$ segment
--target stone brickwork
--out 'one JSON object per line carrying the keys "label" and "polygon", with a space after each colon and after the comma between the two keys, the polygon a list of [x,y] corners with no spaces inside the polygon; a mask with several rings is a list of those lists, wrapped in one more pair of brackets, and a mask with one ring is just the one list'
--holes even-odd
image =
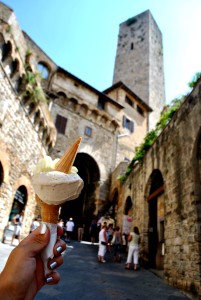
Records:
{"label": "stone brickwork", "polygon": [[[173,285],[192,294],[201,296],[201,271],[200,267],[201,257],[201,237],[200,233],[201,223],[201,170],[200,166],[201,156],[201,120],[200,116],[201,110],[201,79],[174,116],[169,124],[161,134],[144,158],[142,165],[135,165],[134,169],[122,187],[115,180],[119,174],[115,173],[113,176],[111,198],[111,202],[116,190],[118,193],[118,210],[123,212],[129,195],[132,200],[132,207],[133,225],[139,226],[142,239],[141,250],[141,254],[145,261],[149,260],[150,242],[154,244],[154,240],[149,241],[151,232],[150,221],[153,217],[150,213],[151,201],[158,203],[155,217],[157,225],[157,251],[155,259],[156,267],[158,259],[164,270],[165,278]],[[153,174],[157,172],[161,174],[163,179],[162,184],[158,189],[153,190]],[[164,224],[163,240],[160,241],[161,230],[160,225]],[[122,213],[118,218],[118,223],[122,225]]]}
{"label": "stone brickwork", "polygon": [[158,27],[149,10],[148,10],[120,24],[117,49],[114,71],[113,84],[117,83],[118,81],[122,81],[152,108],[153,110],[149,118],[149,128],[153,129],[156,123],[159,118],[165,102],[165,95],[163,61],[163,52],[162,35]]}
{"label": "stone brickwork", "polygon": [[[20,83],[26,71],[24,67],[26,58],[27,46],[13,12],[1,3],[0,42],[0,157],[1,171],[0,196],[0,236],[2,239],[3,230],[8,223],[8,219],[14,202],[17,196],[16,192],[21,188],[26,192],[25,215],[23,223],[23,237],[29,233],[31,221],[40,212],[36,212],[37,204],[35,200],[35,194],[31,182],[31,178],[36,162],[54,146],[56,138],[56,131],[46,104],[41,106],[34,103],[30,99],[23,97],[23,93],[20,90]],[[30,64],[29,70],[34,69]]]}

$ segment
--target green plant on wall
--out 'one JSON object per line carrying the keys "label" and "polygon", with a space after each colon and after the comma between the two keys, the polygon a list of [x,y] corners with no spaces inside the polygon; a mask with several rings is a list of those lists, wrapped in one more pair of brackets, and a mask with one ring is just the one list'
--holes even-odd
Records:
{"label": "green plant on wall", "polygon": [[200,78],[201,76],[201,72],[197,72],[193,77],[191,81],[191,82],[188,83],[188,85],[190,88],[194,88],[197,82]]}
{"label": "green plant on wall", "polygon": [[47,100],[41,87],[39,83],[41,79],[41,78],[40,74],[36,72],[37,73],[32,72],[29,67],[26,67],[26,72],[24,76],[24,84],[25,88],[23,93],[23,97],[31,99],[33,102],[38,104],[42,102],[47,102]]}
{"label": "green plant on wall", "polygon": [[125,182],[125,181],[129,175],[132,171],[133,167],[136,163],[142,163],[144,157],[146,153],[153,144],[164,128],[165,128],[172,118],[174,114],[178,109],[185,98],[185,96],[180,97],[182,98],[177,98],[172,101],[170,105],[165,106],[162,113],[159,121],[156,125],[155,129],[154,129],[147,133],[142,144],[135,148],[135,155],[124,174],[118,177],[121,183]]}
{"label": "green plant on wall", "polygon": [[12,33],[12,26],[8,24],[7,23],[6,32],[8,33]]}

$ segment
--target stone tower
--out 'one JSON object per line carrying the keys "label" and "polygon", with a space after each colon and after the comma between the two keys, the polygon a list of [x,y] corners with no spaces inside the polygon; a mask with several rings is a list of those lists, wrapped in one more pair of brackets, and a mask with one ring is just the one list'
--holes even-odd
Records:
{"label": "stone tower", "polygon": [[121,81],[125,84],[153,109],[153,113],[150,113],[149,122],[149,130],[155,127],[156,122],[159,120],[161,112],[165,103],[164,71],[163,62],[163,53],[162,34],[149,10],[148,10],[120,24],[116,57],[114,71],[113,84]]}

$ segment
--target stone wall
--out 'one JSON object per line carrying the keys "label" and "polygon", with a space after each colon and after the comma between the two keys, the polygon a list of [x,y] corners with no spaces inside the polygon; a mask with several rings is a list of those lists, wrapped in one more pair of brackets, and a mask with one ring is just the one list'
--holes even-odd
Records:
{"label": "stone wall", "polygon": [[[11,211],[17,191],[21,188],[26,192],[25,215],[23,223],[23,237],[29,233],[31,221],[35,217],[37,205],[35,199],[35,194],[31,182],[31,178],[36,162],[54,146],[56,138],[56,130],[46,104],[45,103],[40,105],[33,102],[31,98],[25,97],[21,90],[21,84],[26,73],[25,66],[25,61],[28,67],[29,62],[26,60],[27,46],[22,33],[18,25],[14,14],[10,9],[1,4],[1,9],[0,36],[0,161],[1,171],[0,194],[0,238],[2,238],[3,231],[8,222]],[[29,70],[34,72],[34,67],[29,64]]]}
{"label": "stone wall", "polygon": [[[162,248],[160,254],[163,265],[165,278],[173,285],[188,292],[201,296],[201,288],[200,290],[201,276],[200,264],[201,258],[201,240],[200,235],[201,213],[201,184],[200,177],[201,171],[200,167],[201,155],[200,149],[201,145],[201,79],[193,91],[187,96],[185,101],[173,117],[171,121],[157,139],[152,147],[145,156],[142,164],[135,165],[132,172],[121,188],[118,182],[113,184],[111,195],[111,202],[114,191],[118,190],[119,197],[118,199],[119,209],[123,211],[128,196],[132,198],[133,224],[139,226],[142,238],[141,251],[142,257],[146,260],[149,256],[149,235],[151,214],[149,216],[150,198],[158,199],[158,206],[157,216],[164,222],[164,241],[162,241],[160,246],[164,248],[164,254]],[[157,171],[162,175],[163,181],[163,185],[150,196],[153,174]],[[118,219],[118,223],[122,225],[122,214]],[[157,230],[158,240],[160,234],[159,229]]]}

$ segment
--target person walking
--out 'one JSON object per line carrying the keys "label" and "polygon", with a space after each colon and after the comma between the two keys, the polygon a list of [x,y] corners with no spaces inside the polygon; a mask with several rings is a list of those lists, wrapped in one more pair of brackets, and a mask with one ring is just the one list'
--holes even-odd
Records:
{"label": "person walking", "polygon": [[36,229],[36,228],[40,226],[40,224],[37,218],[36,218],[32,221],[30,229],[30,233]]}
{"label": "person walking", "polygon": [[107,249],[110,254],[111,251],[111,242],[113,238],[114,228],[113,230],[113,225],[111,222],[108,226],[107,231],[107,236],[108,242]]}
{"label": "person walking", "polygon": [[99,243],[98,256],[98,260],[100,263],[104,263],[106,262],[104,258],[105,254],[107,250],[107,241],[106,230],[107,226],[104,224],[101,229],[99,233]]}
{"label": "person walking", "polygon": [[136,272],[138,268],[139,255],[139,251],[140,235],[139,230],[137,226],[135,226],[132,233],[131,231],[128,236],[129,247],[128,248],[128,252],[126,266],[125,268],[129,270],[130,270],[130,264],[132,263],[132,259],[133,259],[134,269]]}
{"label": "person walking", "polygon": [[97,225],[96,220],[92,220],[92,222],[90,226],[89,231],[90,239],[92,244],[96,242],[97,227]]}
{"label": "person walking", "polygon": [[81,242],[83,238],[84,232],[84,230],[85,224],[78,224],[78,241]]}
{"label": "person walking", "polygon": [[17,239],[20,244],[21,239],[22,225],[23,220],[24,216],[24,211],[23,209],[20,213],[20,214],[15,215],[15,216],[12,220],[12,221],[14,224],[14,232],[12,236],[11,245],[13,245],[14,239]]}
{"label": "person walking", "polygon": [[69,218],[69,221],[67,221],[66,226],[66,236],[67,240],[65,241],[70,242],[72,238],[72,234],[74,229],[74,225],[73,218]]}
{"label": "person walking", "polygon": [[113,255],[114,255],[113,257],[113,261],[116,262],[121,262],[121,250],[122,242],[122,238],[120,230],[120,227],[118,226],[116,226],[114,231],[113,236],[111,243],[113,247],[113,252],[114,250]]}

